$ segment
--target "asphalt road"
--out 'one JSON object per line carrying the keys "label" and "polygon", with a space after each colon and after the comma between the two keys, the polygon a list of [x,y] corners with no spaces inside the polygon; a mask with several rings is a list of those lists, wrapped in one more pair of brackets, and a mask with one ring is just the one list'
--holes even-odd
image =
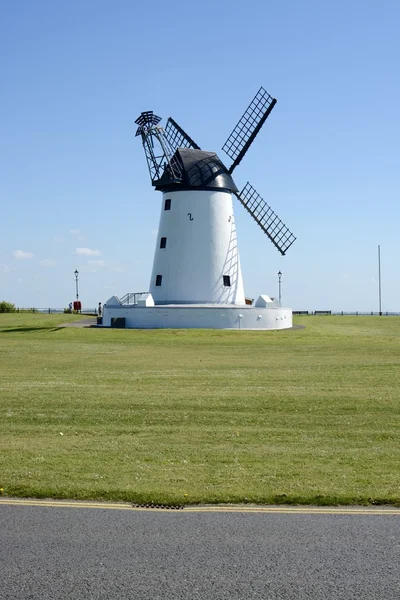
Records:
{"label": "asphalt road", "polygon": [[123,600],[218,599],[315,600],[375,600],[400,600],[400,515],[296,514],[211,513],[176,511],[165,512],[24,506],[2,505],[0,509],[0,599],[5,600],[91,599]]}

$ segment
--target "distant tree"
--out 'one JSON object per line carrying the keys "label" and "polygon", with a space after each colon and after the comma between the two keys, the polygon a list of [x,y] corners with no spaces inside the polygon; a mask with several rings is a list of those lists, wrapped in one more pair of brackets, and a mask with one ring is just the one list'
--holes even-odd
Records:
{"label": "distant tree", "polygon": [[14,304],[9,302],[3,301],[1,301],[0,304],[0,313],[11,313],[16,312],[16,308]]}

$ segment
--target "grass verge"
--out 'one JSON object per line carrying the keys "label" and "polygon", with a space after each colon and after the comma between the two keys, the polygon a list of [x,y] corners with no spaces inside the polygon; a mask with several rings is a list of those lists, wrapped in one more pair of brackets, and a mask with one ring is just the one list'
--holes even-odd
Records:
{"label": "grass verge", "polygon": [[302,317],[295,320],[306,329],[274,332],[183,330],[146,331],[57,328],[58,324],[81,318],[73,315],[13,315],[0,315],[0,410],[2,424],[0,470],[0,486],[6,495],[63,498],[117,500],[171,504],[232,502],[330,504],[400,504],[399,461],[400,317]]}

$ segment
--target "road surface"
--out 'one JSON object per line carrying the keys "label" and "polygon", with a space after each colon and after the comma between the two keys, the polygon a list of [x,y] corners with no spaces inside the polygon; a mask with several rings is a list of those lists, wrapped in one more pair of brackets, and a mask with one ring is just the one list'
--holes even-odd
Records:
{"label": "road surface", "polygon": [[284,512],[277,508],[272,512],[204,512],[193,509],[163,511],[120,509],[114,504],[107,509],[80,503],[67,506],[51,505],[8,504],[5,498],[0,503],[1,544],[0,548],[0,599],[5,600],[96,599],[113,600],[227,599],[300,600],[400,600],[400,511],[319,513],[302,509],[292,512]]}

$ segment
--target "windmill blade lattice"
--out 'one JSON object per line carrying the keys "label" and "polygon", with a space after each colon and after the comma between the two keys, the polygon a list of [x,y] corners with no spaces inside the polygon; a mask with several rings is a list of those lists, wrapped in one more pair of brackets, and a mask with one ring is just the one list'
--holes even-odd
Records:
{"label": "windmill blade lattice", "polygon": [[159,179],[167,167],[173,179],[178,181],[180,180],[181,172],[177,165],[172,163],[172,156],[175,151],[170,148],[168,142],[163,133],[163,129],[159,125],[161,117],[154,115],[153,111],[146,111],[141,113],[135,121],[138,127],[135,135],[141,137],[147,163],[151,179],[153,186]]}
{"label": "windmill blade lattice", "polygon": [[154,115],[153,111],[146,111],[141,113],[141,115],[134,121],[138,126],[135,136],[136,137],[143,134],[148,130],[156,126],[161,121],[161,117]]}
{"label": "windmill blade lattice", "polygon": [[222,148],[233,161],[229,171],[231,174],[241,161],[252,143],[277,102],[276,99],[272,98],[265,89],[261,87],[229,136]]}
{"label": "windmill blade lattice", "polygon": [[235,194],[239,200],[282,255],[284,255],[289,248],[294,242],[296,238],[266,202],[248,182],[242,191]]}
{"label": "windmill blade lattice", "polygon": [[200,150],[200,148],[193,140],[175,121],[175,120],[169,117],[164,131],[164,135],[173,153],[179,148],[191,148]]}

